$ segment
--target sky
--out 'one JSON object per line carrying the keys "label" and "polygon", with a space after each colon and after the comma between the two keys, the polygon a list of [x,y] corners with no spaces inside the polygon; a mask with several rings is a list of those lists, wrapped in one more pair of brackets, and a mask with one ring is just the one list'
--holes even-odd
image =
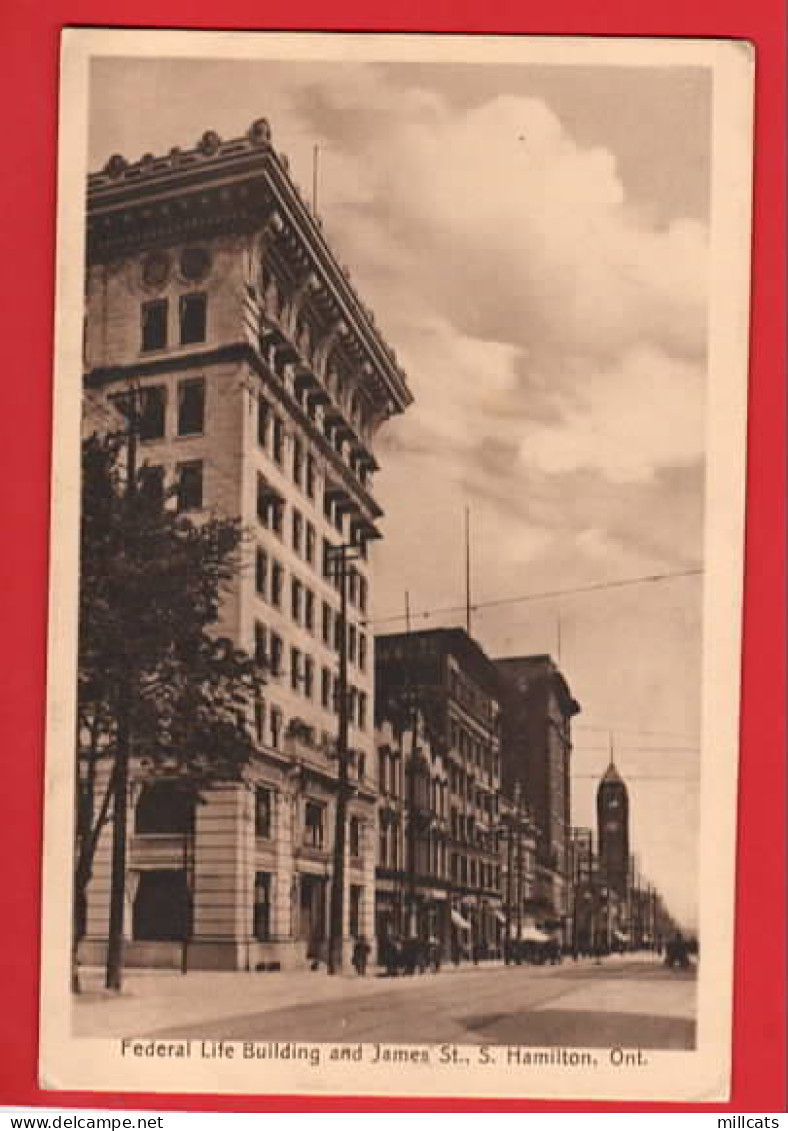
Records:
{"label": "sky", "polygon": [[[323,230],[408,375],[415,404],[380,430],[375,493],[385,509],[384,540],[375,550],[376,630],[400,631],[407,591],[415,627],[464,623],[464,508],[470,508],[472,602],[478,604],[638,577],[702,569],[711,82],[703,68],[250,61],[115,58],[92,61],[88,167],[98,170],[115,151],[131,159],[193,144],[206,128],[234,138],[263,115],[305,196],[311,194],[314,145],[319,146],[318,202]],[[572,820],[593,825],[595,786],[612,752],[630,790],[631,840],[643,873],[663,891],[673,913],[689,926],[696,918],[702,576],[691,574],[655,582],[481,607],[472,614],[472,633],[492,657],[548,652],[558,660],[583,710],[574,723]]]}

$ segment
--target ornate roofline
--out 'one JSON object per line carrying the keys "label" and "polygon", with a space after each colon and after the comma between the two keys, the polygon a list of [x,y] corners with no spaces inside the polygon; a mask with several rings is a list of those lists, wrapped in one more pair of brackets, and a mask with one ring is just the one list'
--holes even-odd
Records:
{"label": "ornate roofline", "polygon": [[87,176],[88,262],[99,262],[129,253],[134,248],[225,232],[255,233],[275,221],[278,230],[292,241],[294,253],[303,258],[336,314],[337,321],[344,324],[374,368],[385,389],[390,412],[401,412],[414,400],[394,351],[376,326],[373,313],[363,304],[344,266],[339,263],[323,235],[319,219],[314,216],[289,174],[288,160],[273,149],[270,127],[264,119],[257,119],[244,137],[222,141],[214,131],[206,131],[193,149],[173,149],[166,157],[146,154],[134,163],[115,153],[101,170]]}

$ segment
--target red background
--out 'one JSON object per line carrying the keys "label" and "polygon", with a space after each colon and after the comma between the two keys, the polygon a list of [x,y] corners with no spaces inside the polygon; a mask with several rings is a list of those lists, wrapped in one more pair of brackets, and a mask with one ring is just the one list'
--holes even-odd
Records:
{"label": "red background", "polygon": [[0,787],[0,1104],[230,1111],[658,1111],[689,1110],[685,1105],[562,1104],[539,1101],[407,1100],[176,1096],[52,1093],[37,1089],[39,935],[59,30],[63,25],[212,26],[220,9],[223,27],[508,33],[748,37],[757,47],[754,234],[741,788],[739,810],[733,1097],[729,1105],[699,1105],[695,1111],[785,1111],[785,803],[784,568],[785,14],[782,0],[661,0],[659,5],[610,0],[592,10],[583,0],[553,0],[530,10],[519,0],[303,0],[298,9],[284,0],[226,0],[219,10],[206,0],[5,0],[0,114],[5,119],[0,210],[6,228],[0,265],[3,377],[0,381],[0,622],[3,640],[2,710],[3,775]]}

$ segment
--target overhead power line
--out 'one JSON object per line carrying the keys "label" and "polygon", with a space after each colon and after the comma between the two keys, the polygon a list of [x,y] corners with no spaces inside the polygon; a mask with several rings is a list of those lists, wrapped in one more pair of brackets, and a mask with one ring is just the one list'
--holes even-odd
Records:
{"label": "overhead power line", "polygon": [[[630,586],[701,575],[705,572],[702,568],[692,568],[685,570],[661,573],[592,584],[583,586],[542,591],[505,598],[500,598],[473,604],[470,608],[471,612],[498,607],[564,596],[609,590]],[[467,612],[466,605],[438,607],[411,614],[411,620],[426,619],[445,614]],[[370,625],[376,625],[401,621],[405,619],[404,613],[380,618],[372,618],[364,623]]]}

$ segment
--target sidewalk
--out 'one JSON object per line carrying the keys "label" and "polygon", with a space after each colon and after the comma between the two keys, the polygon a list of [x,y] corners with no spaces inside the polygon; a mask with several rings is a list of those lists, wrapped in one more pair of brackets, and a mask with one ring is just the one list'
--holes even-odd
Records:
{"label": "sidewalk", "polygon": [[72,1024],[75,1037],[141,1036],[165,1028],[194,1025],[246,1013],[265,1013],[286,1008],[370,996],[395,989],[402,994],[422,992],[426,980],[484,977],[496,972],[518,971],[539,979],[561,970],[566,974],[588,968],[622,970],[633,963],[656,964],[658,959],[645,954],[606,958],[600,968],[591,959],[565,960],[562,966],[506,966],[499,960],[458,966],[444,965],[439,973],[391,978],[382,977],[375,968],[365,977],[359,977],[351,970],[330,977],[322,966],[318,971],[302,970],[266,973],[195,971],[184,975],[172,970],[128,969],[124,975],[125,989],[119,996],[103,988],[103,969],[82,968],[83,992],[73,998]]}

